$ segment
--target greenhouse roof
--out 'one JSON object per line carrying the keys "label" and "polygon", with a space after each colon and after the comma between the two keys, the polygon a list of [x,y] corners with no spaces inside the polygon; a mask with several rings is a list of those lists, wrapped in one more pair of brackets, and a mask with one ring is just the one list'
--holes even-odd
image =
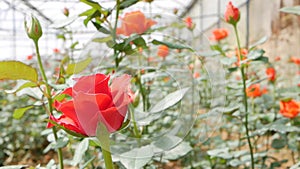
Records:
{"label": "greenhouse roof", "polygon": [[[37,17],[40,21],[43,28],[44,35],[43,36],[44,40],[42,40],[41,45],[44,51],[48,51],[48,53],[54,48],[58,47],[55,35],[58,32],[54,29],[50,25],[66,18],[63,13],[64,8],[68,8],[71,16],[77,15],[88,9],[87,5],[76,0],[9,0],[0,0],[0,51],[1,59],[22,59],[26,58],[26,55],[30,55],[34,50],[33,46],[26,35],[24,28],[24,19],[29,17],[31,14]],[[146,13],[151,11],[151,13],[164,13],[162,14],[173,13],[176,9],[178,16],[185,14],[188,9],[192,6],[195,0],[156,0],[151,3],[151,7],[148,3],[141,1],[127,10],[141,10]],[[95,33],[95,29],[90,26],[85,27],[79,17],[79,21],[72,23],[71,28],[74,34],[78,35],[81,41],[89,38],[93,34]],[[105,8],[113,8],[115,4],[115,0],[98,0],[97,2]]]}

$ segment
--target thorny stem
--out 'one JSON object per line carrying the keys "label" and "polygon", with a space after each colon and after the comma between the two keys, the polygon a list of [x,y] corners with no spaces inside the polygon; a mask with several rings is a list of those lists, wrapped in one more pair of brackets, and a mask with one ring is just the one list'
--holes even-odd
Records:
{"label": "thorny stem", "polygon": [[[250,151],[251,161],[251,168],[254,169],[254,161],[253,150],[250,138],[248,124],[248,105],[246,89],[246,79],[245,70],[243,65],[240,65],[240,69],[242,77],[243,87],[243,101],[245,109],[245,120],[244,125],[245,127],[247,140]],[[236,24],[232,26],[234,26],[234,29],[236,36],[238,46],[238,50],[239,60],[242,61],[241,47],[238,33]]]}
{"label": "thorny stem", "polygon": [[[41,58],[39,51],[38,41],[35,41],[34,39],[34,43],[36,50],[37,58],[39,67],[42,77],[45,82],[47,94],[48,104],[50,114],[52,114],[53,111],[52,104],[53,101],[51,95],[51,90],[49,85],[48,82],[47,76],[46,76],[44,68],[42,63]],[[63,149],[59,148],[57,150],[59,162],[60,169],[63,169],[64,167],[63,163],[62,150]],[[55,126],[53,126],[52,129],[54,136],[56,142],[58,140],[57,131]]]}

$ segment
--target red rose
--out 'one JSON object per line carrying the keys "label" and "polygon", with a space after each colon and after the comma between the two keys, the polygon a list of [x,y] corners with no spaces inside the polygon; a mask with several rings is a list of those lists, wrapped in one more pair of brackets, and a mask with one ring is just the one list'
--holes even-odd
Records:
{"label": "red rose", "polygon": [[139,11],[133,11],[135,12],[126,13],[124,18],[121,18],[122,22],[121,27],[116,29],[118,30],[115,32],[118,34],[122,34],[126,36],[129,36],[134,33],[139,34],[141,34],[147,31],[152,25],[156,24],[156,22],[150,19],[147,19],[143,13]]}
{"label": "red rose", "polygon": [[[76,82],[72,88],[71,87],[64,90],[62,93],[71,96],[70,100],[60,102],[56,101],[54,105],[56,109],[63,114],[58,118],[50,115],[50,120],[51,120],[62,126],[67,129],[80,134],[87,136],[95,136],[98,123],[101,122],[106,126],[109,132],[113,132],[118,130],[121,126],[124,120],[124,118],[127,112],[127,107],[131,100],[130,96],[128,93],[128,89],[130,82],[130,75],[123,75],[112,80],[110,87],[108,84],[110,77],[103,74],[94,74],[96,75],[84,76],[74,79]],[[49,122],[47,127],[52,127],[53,125]]]}
{"label": "red rose", "polygon": [[220,41],[221,40],[227,37],[228,35],[228,30],[223,28],[219,28],[221,29],[216,29],[212,31],[213,36],[209,38],[212,40]]}
{"label": "red rose", "polygon": [[270,67],[266,69],[266,73],[268,77],[269,81],[270,81],[274,82],[276,78],[276,72],[274,68],[272,67]]}
{"label": "red rose", "polygon": [[284,116],[288,118],[294,118],[298,115],[300,110],[300,106],[299,103],[294,100],[290,100],[288,101],[280,101],[280,113]]}
{"label": "red rose", "polygon": [[239,9],[232,5],[232,2],[230,1],[227,6],[227,7],[224,17],[225,15],[225,21],[231,24],[236,25],[237,21],[238,22],[240,18],[240,14]]}

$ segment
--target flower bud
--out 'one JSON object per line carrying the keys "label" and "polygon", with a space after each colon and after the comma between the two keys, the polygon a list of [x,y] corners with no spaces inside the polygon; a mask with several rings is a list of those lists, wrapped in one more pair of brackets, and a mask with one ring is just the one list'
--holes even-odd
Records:
{"label": "flower bud", "polygon": [[69,9],[65,7],[63,10],[63,14],[68,17],[69,15]]}
{"label": "flower bud", "polygon": [[225,15],[225,21],[228,23],[233,24],[231,25],[236,25],[240,18],[240,13],[239,9],[234,6],[233,6],[232,2],[229,2],[227,6],[227,7],[224,17]]}
{"label": "flower bud", "polygon": [[25,29],[29,38],[37,42],[42,35],[43,34],[42,29],[38,20],[38,19],[33,16],[31,16],[31,24],[30,22],[27,26],[27,22],[26,20],[24,21]]}

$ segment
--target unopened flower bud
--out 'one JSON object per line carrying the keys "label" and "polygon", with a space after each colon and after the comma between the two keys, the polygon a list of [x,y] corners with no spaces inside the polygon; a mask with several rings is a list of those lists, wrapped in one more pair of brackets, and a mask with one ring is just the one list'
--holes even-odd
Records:
{"label": "unopened flower bud", "polygon": [[240,13],[239,9],[234,6],[233,5],[231,1],[230,1],[227,6],[227,7],[224,17],[225,17],[225,21],[228,23],[233,24],[231,25],[236,25],[240,18]]}
{"label": "unopened flower bud", "polygon": [[29,38],[37,42],[42,35],[43,34],[42,29],[38,20],[38,19],[33,16],[31,16],[31,24],[30,22],[27,26],[27,22],[26,20],[24,21],[25,29]]}
{"label": "unopened flower bud", "polygon": [[68,17],[69,15],[69,9],[65,7],[63,10],[63,14]]}

